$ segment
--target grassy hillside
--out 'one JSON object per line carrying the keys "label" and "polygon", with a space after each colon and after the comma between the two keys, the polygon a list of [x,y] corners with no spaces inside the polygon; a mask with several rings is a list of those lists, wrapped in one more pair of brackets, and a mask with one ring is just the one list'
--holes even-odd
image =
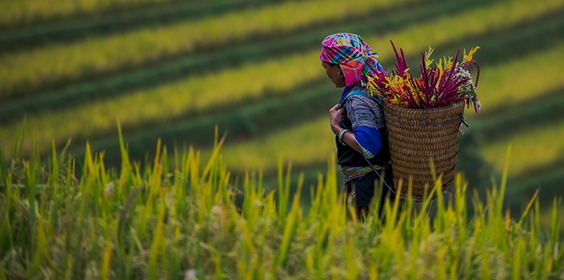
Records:
{"label": "grassy hillside", "polygon": [[341,94],[326,77],[318,59],[319,45],[325,35],[342,31],[360,33],[378,54],[385,68],[392,68],[394,59],[389,40],[405,50],[410,67],[417,69],[420,52],[433,45],[437,57],[452,55],[460,48],[482,47],[475,56],[482,70],[478,92],[483,105],[482,115],[467,111],[470,127],[461,140],[459,168],[475,186],[489,186],[491,175],[499,176],[503,163],[501,155],[509,144],[513,144],[513,157],[508,178],[519,186],[507,193],[515,196],[516,208],[540,186],[540,199],[558,195],[564,172],[562,140],[564,75],[560,66],[564,61],[564,1],[475,0],[455,1],[433,0],[371,1],[281,1],[199,1],[138,0],[102,1],[86,0],[58,5],[46,5],[49,1],[2,2],[0,8],[10,12],[0,22],[0,148],[8,161],[14,148],[14,137],[26,117],[26,136],[23,142],[23,155],[30,155],[33,143],[37,141],[39,154],[48,154],[53,144],[60,149],[72,138],[69,151],[82,159],[87,140],[95,150],[106,150],[105,158],[108,166],[118,166],[120,158],[116,119],[121,123],[132,159],[143,162],[147,155],[151,158],[159,137],[171,149],[175,145],[180,148],[194,145],[208,155],[215,125],[228,134],[224,151],[226,164],[240,176],[248,168],[261,168],[267,177],[275,175],[274,166],[278,155],[293,159],[294,165],[312,175],[326,165],[326,159],[334,150],[332,136],[328,127],[328,110]]}

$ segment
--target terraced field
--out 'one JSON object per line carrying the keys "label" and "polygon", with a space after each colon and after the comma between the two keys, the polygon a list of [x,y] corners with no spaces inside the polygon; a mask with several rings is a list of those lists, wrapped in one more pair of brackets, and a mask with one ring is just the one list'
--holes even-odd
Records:
{"label": "terraced field", "polygon": [[532,0],[477,0],[455,1],[433,0],[371,1],[280,1],[207,1],[205,5],[196,1],[180,2],[169,0],[137,0],[103,1],[83,0],[68,6],[27,5],[35,10],[22,11],[12,0],[2,4],[11,15],[0,22],[0,150],[13,151],[16,131],[26,117],[27,136],[23,144],[25,153],[37,141],[40,153],[48,154],[53,140],[59,149],[72,137],[71,152],[80,156],[87,140],[97,150],[106,150],[105,158],[111,167],[119,162],[116,119],[120,121],[131,155],[142,161],[148,152],[150,156],[160,137],[167,146],[195,145],[206,156],[212,143],[214,126],[218,124],[221,132],[229,132],[223,154],[229,168],[239,173],[260,167],[269,176],[275,170],[277,156],[282,155],[307,172],[316,173],[334,150],[333,138],[329,129],[327,111],[337,100],[341,91],[332,87],[318,61],[319,44],[325,35],[341,31],[360,33],[378,54],[385,68],[392,68],[394,59],[389,40],[403,48],[413,69],[418,68],[419,54],[431,45],[436,49],[435,58],[454,54],[458,48],[482,47],[474,57],[481,63],[482,73],[478,90],[484,108],[481,116],[468,111],[470,126],[461,142],[460,165],[476,185],[489,185],[491,175],[500,174],[507,145],[514,145],[509,179],[519,183],[511,195],[521,196],[541,186],[552,194],[559,190],[552,185],[564,178],[564,148],[561,140],[564,116],[564,74],[561,70],[564,59],[564,1],[546,0],[541,4]]}

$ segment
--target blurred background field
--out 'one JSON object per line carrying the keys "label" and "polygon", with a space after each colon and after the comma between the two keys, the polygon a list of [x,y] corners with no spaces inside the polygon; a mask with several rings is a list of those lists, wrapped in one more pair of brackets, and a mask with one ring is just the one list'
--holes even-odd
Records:
{"label": "blurred background field", "polygon": [[171,150],[175,145],[181,149],[192,145],[206,156],[211,153],[214,125],[228,134],[222,155],[236,175],[249,170],[263,170],[266,181],[276,175],[276,163],[279,156],[292,161],[295,170],[304,172],[306,180],[315,181],[318,172],[326,170],[327,160],[335,150],[333,137],[329,128],[328,109],[339,100],[341,90],[334,88],[327,78],[318,58],[321,40],[327,35],[338,32],[359,33],[380,56],[379,60],[386,69],[391,69],[395,60],[389,39],[404,50],[412,69],[419,69],[420,53],[430,46],[435,48],[434,59],[454,55],[459,48],[468,50],[477,45],[482,48],[474,55],[482,70],[478,87],[483,112],[478,116],[471,108],[466,113],[469,125],[461,141],[458,170],[463,171],[471,186],[482,190],[501,174],[508,144],[513,146],[507,195],[512,207],[520,208],[539,187],[539,197],[551,205],[552,197],[561,195],[564,179],[564,14],[564,2],[560,0],[471,0],[457,1],[435,0],[351,0],[347,1],[327,0],[210,0],[206,1],[150,0],[89,0],[71,1],[9,0],[0,2],[0,146],[6,162],[11,157],[18,129],[26,118],[25,154],[29,155],[34,141],[39,144],[38,153],[49,154],[53,141],[59,150],[72,138],[70,152],[81,159],[87,140],[95,151],[105,150],[106,166],[117,167],[120,161],[116,119],[120,121],[131,157],[141,162],[152,157],[159,137]]}

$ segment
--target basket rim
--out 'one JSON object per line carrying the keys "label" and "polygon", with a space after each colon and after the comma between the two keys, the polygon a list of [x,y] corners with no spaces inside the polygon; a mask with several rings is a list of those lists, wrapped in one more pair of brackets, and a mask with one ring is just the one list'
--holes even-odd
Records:
{"label": "basket rim", "polygon": [[434,111],[445,110],[453,108],[460,105],[461,103],[464,107],[464,100],[460,100],[454,103],[447,106],[431,108],[416,108],[418,109],[402,107],[395,104],[390,103],[386,100],[382,98],[382,102],[394,109],[396,110],[415,111],[423,111],[421,110],[429,111]]}

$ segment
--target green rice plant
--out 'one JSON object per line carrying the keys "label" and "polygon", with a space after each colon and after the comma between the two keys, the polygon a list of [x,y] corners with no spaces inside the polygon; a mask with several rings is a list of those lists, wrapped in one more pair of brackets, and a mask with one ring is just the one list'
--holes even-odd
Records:
{"label": "green rice plant", "polygon": [[[192,149],[174,153],[175,168],[168,169],[166,148],[158,146],[154,164],[143,168],[128,160],[127,145],[122,143],[123,166],[116,174],[104,169],[103,153],[92,154],[87,145],[82,178],[77,182],[64,185],[47,179],[48,188],[37,188],[34,196],[26,196],[7,179],[0,193],[0,277],[7,279],[179,279],[193,277],[204,279],[360,279],[396,278],[471,279],[512,278],[557,279],[564,276],[564,255],[559,232],[559,200],[555,199],[550,213],[545,214],[534,196],[522,213],[513,214],[504,210],[505,180],[498,188],[494,186],[483,201],[476,196],[472,197],[474,212],[469,212],[470,197],[465,193],[468,187],[458,174],[452,187],[455,195],[442,203],[441,178],[436,183],[437,202],[426,199],[420,204],[385,201],[385,222],[370,214],[362,224],[350,216],[351,208],[346,206],[337,186],[335,160],[330,157],[327,174],[320,174],[317,186],[310,186],[311,208],[305,209],[299,204],[302,186],[300,179],[292,200],[288,191],[291,166],[285,172],[283,162],[279,160],[278,189],[262,184],[261,179],[247,173],[241,181],[232,179],[219,153],[222,143],[216,136],[214,155],[207,161]],[[40,160],[26,161],[26,172],[31,174]],[[49,164],[49,172],[61,161],[54,158]],[[549,217],[551,225],[544,227],[541,220]],[[31,180],[26,187],[28,191],[36,187]],[[0,177],[9,179],[11,174],[3,172]],[[290,208],[287,213],[280,212],[281,206]],[[380,203],[374,200],[372,207]]]}
{"label": "green rice plant", "polygon": [[[221,72],[193,78],[151,89],[135,92],[109,100],[97,102],[48,114],[29,116],[29,126],[33,132],[40,128],[43,133],[38,136],[38,143],[49,143],[54,138],[57,143],[61,143],[70,137],[87,138],[96,134],[105,134],[112,131],[114,118],[119,118],[126,127],[139,127],[146,123],[161,123],[185,115],[232,103],[261,98],[267,94],[274,94],[292,89],[297,89],[306,84],[323,79],[324,73],[319,68],[319,61],[310,58],[317,57],[319,50],[312,50],[301,54],[297,54],[281,59],[275,59],[260,63],[247,65],[237,69],[228,69]],[[443,43],[509,26],[550,11],[550,9],[538,8],[544,5],[527,6],[530,4],[510,5],[504,3],[486,8],[476,8],[460,14],[445,16],[429,22],[407,28],[396,33],[366,38],[377,50],[386,45],[389,38],[402,42],[408,56],[428,47],[428,42]],[[0,148],[5,149],[11,145],[5,142],[17,127],[14,123],[0,128]],[[470,25],[459,25],[460,18],[471,18],[478,15],[483,16],[483,21],[489,24]],[[497,20],[500,14],[507,14],[504,21]],[[296,66],[300,65],[300,71],[286,71]],[[438,25],[448,33],[437,32]],[[31,148],[31,142],[27,141],[23,147]],[[423,41],[419,34],[424,34],[427,38]],[[40,146],[40,152],[46,151],[46,147]],[[65,126],[58,125],[65,122]]]}
{"label": "green rice plant", "polygon": [[561,140],[564,135],[564,121],[558,120],[552,124],[529,128],[523,132],[512,135],[489,144],[481,149],[480,153],[487,162],[499,172],[505,163],[500,159],[501,149],[509,144],[513,145],[514,153],[510,164],[512,170],[511,174],[517,176],[536,166],[541,166],[560,161],[564,155],[564,144]]}
{"label": "green rice plant", "polygon": [[25,25],[40,21],[50,20],[78,15],[89,15],[96,14],[117,8],[121,9],[133,7],[141,4],[162,3],[171,2],[171,0],[120,0],[116,1],[100,0],[81,0],[71,1],[69,0],[59,1],[21,0],[9,0],[0,2],[0,10],[4,11],[0,20],[0,28],[7,28],[20,25]]}
{"label": "green rice plant", "polygon": [[289,1],[260,8],[232,12],[216,17],[210,17],[195,21],[183,22],[164,27],[148,27],[127,33],[95,38],[90,38],[76,43],[55,45],[30,51],[24,51],[0,56],[0,98],[12,97],[22,92],[28,93],[55,81],[71,81],[96,73],[102,73],[151,62],[155,62],[162,58],[191,53],[198,49],[208,48],[242,40],[246,38],[286,32],[326,22],[364,15],[377,9],[393,7],[399,3],[408,3],[415,0],[393,1],[389,0],[381,1],[357,0],[345,2],[334,0],[328,1],[312,0],[310,1]]}

